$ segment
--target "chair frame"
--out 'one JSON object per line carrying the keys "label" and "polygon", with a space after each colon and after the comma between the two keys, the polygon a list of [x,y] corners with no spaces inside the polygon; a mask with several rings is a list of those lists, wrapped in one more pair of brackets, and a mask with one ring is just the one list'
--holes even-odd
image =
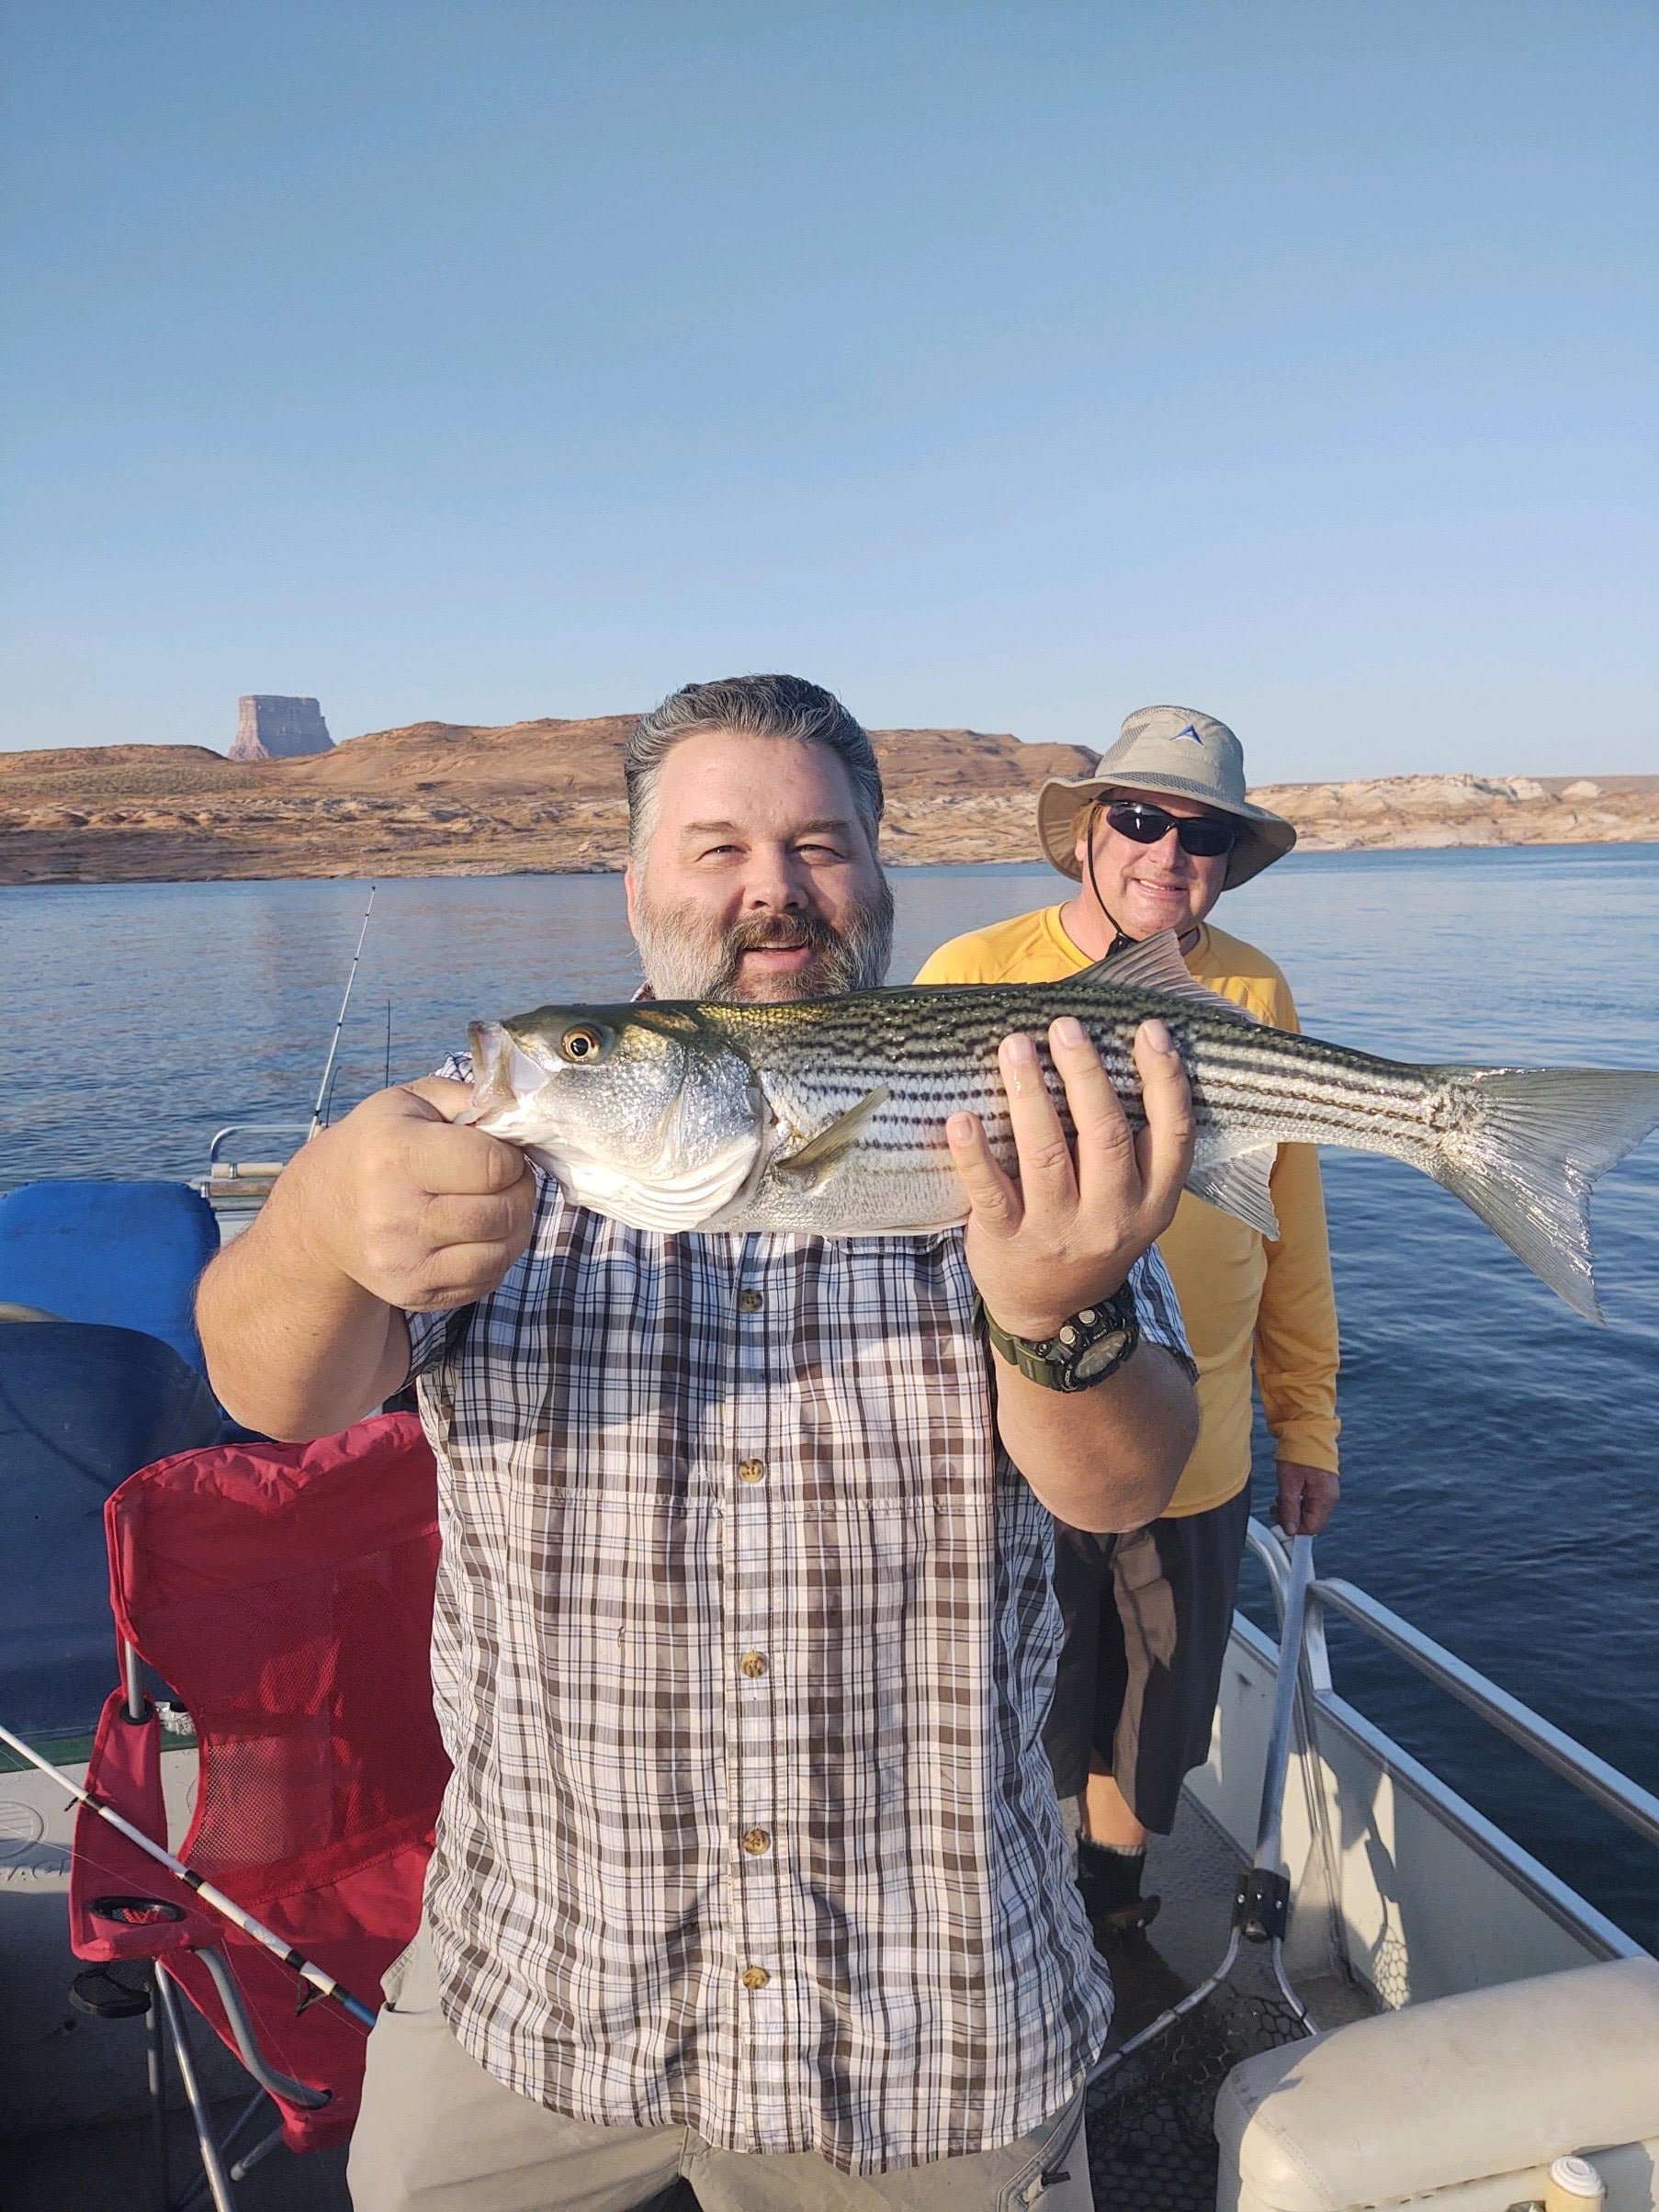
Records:
{"label": "chair frame", "polygon": [[[219,1946],[205,1946],[196,1952],[213,1981],[244,2069],[258,2085],[252,2099],[221,2139],[215,2136],[210,2111],[200,2084],[179,1999],[190,2000],[161,1958],[151,1960],[144,1969],[146,2072],[158,2212],[187,2212],[205,2189],[215,2212],[237,2212],[232,2186],[279,2147],[283,2137],[280,2124],[227,2167],[226,2160],[269,2094],[313,2110],[330,2103],[330,2093],[299,2082],[275,2067],[264,2054],[227,1957]],[[202,2171],[179,2197],[172,2195],[166,2122],[166,2052],[170,2044],[195,2130]],[[154,1709],[144,1689],[139,1655],[130,1643],[118,1636],[127,1720],[147,1721]],[[167,1909],[169,1900],[129,1898],[118,1901],[127,1908],[145,1904]],[[88,1909],[95,1917],[117,1919],[115,1913],[100,1913],[96,1900]]]}

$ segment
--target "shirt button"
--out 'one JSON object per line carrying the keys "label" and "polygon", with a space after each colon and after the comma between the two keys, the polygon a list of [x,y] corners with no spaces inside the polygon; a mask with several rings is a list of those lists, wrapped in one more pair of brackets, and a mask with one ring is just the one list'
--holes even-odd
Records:
{"label": "shirt button", "polygon": [[751,1966],[743,1971],[741,1978],[742,1986],[749,1991],[758,1991],[767,1986],[770,1977],[768,1970],[759,1966]]}
{"label": "shirt button", "polygon": [[744,1290],[739,1294],[738,1306],[739,1312],[746,1315],[752,1315],[762,1311],[764,1302],[762,1294],[757,1290]]}
{"label": "shirt button", "polygon": [[760,1679],[767,1673],[768,1663],[764,1655],[754,1650],[743,1654],[739,1662],[740,1672],[750,1680]]}
{"label": "shirt button", "polygon": [[765,1479],[766,1470],[764,1463],[757,1459],[745,1459],[739,1463],[738,1473],[740,1480],[748,1484],[756,1484]]}
{"label": "shirt button", "polygon": [[763,1855],[771,1846],[771,1837],[767,1832],[758,1827],[752,1827],[741,1836],[741,1846],[745,1853],[750,1856]]}

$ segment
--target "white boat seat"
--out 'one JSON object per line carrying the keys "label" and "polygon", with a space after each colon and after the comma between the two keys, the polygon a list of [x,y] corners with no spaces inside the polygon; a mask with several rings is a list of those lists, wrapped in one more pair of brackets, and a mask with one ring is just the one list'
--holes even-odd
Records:
{"label": "white boat seat", "polygon": [[1448,2212],[1495,2212],[1542,2195],[1551,2160],[1567,2151],[1587,2150],[1607,2184],[1608,2212],[1659,2212],[1659,1960],[1644,1957],[1589,1966],[1408,2006],[1247,2060],[1231,2072],[1217,2099],[1215,2124],[1221,2155],[1216,2212],[1332,2212],[1427,2204]]}

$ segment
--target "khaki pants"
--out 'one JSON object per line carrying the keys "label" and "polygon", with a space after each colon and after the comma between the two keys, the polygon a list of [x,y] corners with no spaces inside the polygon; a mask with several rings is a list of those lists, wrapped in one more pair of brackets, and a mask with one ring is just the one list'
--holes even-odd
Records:
{"label": "khaki pants", "polygon": [[502,2085],[462,2049],[439,2013],[434,1964],[424,1931],[387,1978],[389,2002],[369,2039],[363,2105],[350,2150],[349,2181],[356,2212],[632,2212],[683,2176],[708,2212],[1091,2212],[1080,2096],[1042,2127],[1006,2148],[862,2178],[844,2175],[814,2154],[736,2154],[716,2149],[685,2127],[611,2127],[565,2118]]}

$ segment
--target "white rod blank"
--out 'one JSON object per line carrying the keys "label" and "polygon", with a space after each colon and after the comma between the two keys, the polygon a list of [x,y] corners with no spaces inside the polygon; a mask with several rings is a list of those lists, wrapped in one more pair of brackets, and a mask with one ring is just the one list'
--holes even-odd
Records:
{"label": "white rod blank", "polygon": [[207,1904],[302,1977],[322,1993],[334,2000],[358,2025],[372,2029],[375,2013],[321,1969],[172,1854],[1,1724],[0,1740],[184,1882]]}

